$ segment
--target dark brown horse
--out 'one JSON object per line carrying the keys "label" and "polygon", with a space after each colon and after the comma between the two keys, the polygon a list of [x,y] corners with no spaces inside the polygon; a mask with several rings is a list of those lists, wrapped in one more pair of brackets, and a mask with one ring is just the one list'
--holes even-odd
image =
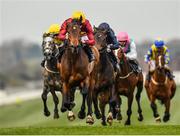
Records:
{"label": "dark brown horse", "polygon": [[[114,71],[112,64],[108,56],[107,51],[107,47],[106,38],[107,36],[106,31],[98,30],[98,28],[95,28],[95,41],[96,41],[95,45],[99,51],[100,56],[99,63],[96,63],[93,70],[91,74],[90,83],[90,90],[92,93],[92,95],[94,106],[96,118],[100,118],[102,112],[102,125],[106,125],[106,123],[105,108],[106,104],[110,104],[110,108],[109,113],[107,120],[110,125],[112,124],[113,116],[112,118],[112,113],[111,111],[113,106],[111,105],[110,100],[112,93],[113,88],[114,90],[114,82],[115,78]],[[98,102],[97,98],[99,97],[100,102],[99,106],[101,111],[101,114],[98,108]]]}
{"label": "dark brown horse", "polygon": [[81,42],[81,30],[80,25],[76,22],[72,22],[67,25],[68,38],[68,45],[67,45],[64,53],[61,60],[61,65],[60,70],[61,76],[63,83],[63,100],[62,102],[64,107],[65,107],[69,110],[71,110],[71,103],[70,98],[71,92],[70,90],[74,87],[78,86],[83,91],[81,91],[83,95],[83,106],[82,106],[78,116],[81,118],[83,118],[85,114],[85,105],[86,95],[87,97],[88,108],[88,114],[87,123],[91,123],[92,119],[92,111],[89,110],[90,108],[91,95],[87,94],[89,93],[88,88],[89,90],[89,75],[90,77],[89,68],[89,61],[87,56],[83,48],[83,46]]}
{"label": "dark brown horse", "polygon": [[[143,89],[143,76],[142,72],[137,74],[134,73],[130,67],[128,60],[125,55],[122,49],[120,48],[119,47],[118,54],[119,63],[121,70],[121,72],[116,77],[115,89],[116,89],[118,95],[123,95],[127,97],[128,101],[128,106],[127,115],[128,117],[125,123],[125,125],[130,125],[131,123],[130,116],[131,118],[132,111],[131,109],[134,96],[134,92],[136,86],[137,88],[136,99],[138,106],[138,111],[139,117],[138,115],[138,120],[141,121],[143,120],[142,110],[140,105],[140,101],[141,93]],[[121,98],[119,96],[118,101],[119,104],[117,106],[119,111],[118,115],[118,119],[121,120],[122,118],[120,111]]]}
{"label": "dark brown horse", "polygon": [[155,65],[156,67],[154,72],[153,73],[150,81],[148,85],[147,82],[148,84],[147,80],[145,86],[147,94],[151,104],[150,104],[153,111],[153,115],[157,123],[158,122],[162,121],[159,115],[157,110],[157,106],[155,102],[156,99],[160,100],[162,104],[165,104],[165,110],[164,114],[163,121],[166,122],[170,119],[170,101],[173,97],[175,93],[176,89],[176,85],[174,80],[171,80],[167,77],[166,72],[164,65],[165,65],[165,60],[164,55],[160,54],[156,54],[155,57]]}

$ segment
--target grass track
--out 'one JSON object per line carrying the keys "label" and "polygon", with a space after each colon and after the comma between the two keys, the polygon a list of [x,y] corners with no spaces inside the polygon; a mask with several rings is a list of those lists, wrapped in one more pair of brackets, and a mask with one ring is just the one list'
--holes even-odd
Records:
{"label": "grass track", "polygon": [[[16,134],[85,134],[105,134],[109,135],[116,134],[164,134],[162,135],[169,134],[180,134],[180,111],[179,107],[180,103],[180,88],[179,86],[176,93],[171,103],[171,117],[169,123],[164,123],[156,124],[153,117],[151,108],[150,107],[149,102],[147,98],[145,90],[143,90],[142,97],[141,101],[144,118],[144,122],[137,122],[137,106],[134,98],[132,110],[131,126],[125,127],[124,123],[127,117],[126,115],[127,105],[127,99],[122,97],[122,103],[123,101],[122,110],[123,119],[121,123],[114,121],[112,126],[108,126],[104,127],[101,126],[101,121],[95,119],[95,124],[92,126],[88,126],[85,122],[85,120],[81,120],[77,118],[74,122],[69,122],[66,117],[68,115],[65,113],[60,113],[60,118],[56,120],[53,119],[53,111],[54,105],[52,101],[52,97],[49,97],[48,102],[49,109],[51,113],[51,117],[45,117],[43,114],[43,110],[42,103],[41,99],[32,100],[14,104],[6,106],[0,106],[0,134],[11,134],[9,135]],[[81,101],[81,97],[78,92],[76,95],[76,106],[73,112],[77,115],[80,108]],[[164,111],[164,107],[157,102],[159,112],[162,119]],[[61,102],[61,97],[59,97],[59,101]]]}
{"label": "grass track", "polygon": [[121,126],[109,126],[105,127],[99,126],[75,126],[68,128],[70,127],[33,127],[15,128],[6,128],[0,129],[0,134],[10,134],[8,135],[17,134],[38,134],[43,135],[41,134],[46,134],[57,135],[55,134],[64,135],[71,135],[69,134],[78,135],[76,134],[81,135],[99,135],[97,134],[104,135],[110,135],[114,134],[115,135],[120,134],[118,135],[131,134],[138,135],[142,134],[147,135],[145,134],[161,135],[165,135],[169,134],[173,135],[180,134],[180,126],[174,126],[176,125],[168,126],[170,125],[161,126],[163,125],[157,126],[145,125],[147,126],[131,126],[127,127]]}

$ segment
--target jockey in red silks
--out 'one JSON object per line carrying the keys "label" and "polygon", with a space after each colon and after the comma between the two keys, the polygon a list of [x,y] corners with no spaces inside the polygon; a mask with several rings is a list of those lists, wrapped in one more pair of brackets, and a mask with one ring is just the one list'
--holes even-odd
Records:
{"label": "jockey in red silks", "polygon": [[[93,31],[92,27],[89,21],[89,20],[86,19],[84,13],[80,11],[77,11],[73,13],[72,17],[64,21],[64,22],[61,27],[58,37],[60,40],[64,41],[64,46],[68,45],[67,44],[66,34],[67,32],[67,27],[68,23],[70,23],[74,20],[78,21],[80,23],[81,27],[81,32],[86,34],[85,36],[81,37],[81,40],[84,45],[85,45],[87,46],[83,46],[84,51],[85,51],[88,56],[90,62],[94,60],[95,60],[94,54],[93,53],[90,47],[94,46],[95,42],[94,38]],[[62,50],[61,53],[61,57],[63,53],[63,52]]]}

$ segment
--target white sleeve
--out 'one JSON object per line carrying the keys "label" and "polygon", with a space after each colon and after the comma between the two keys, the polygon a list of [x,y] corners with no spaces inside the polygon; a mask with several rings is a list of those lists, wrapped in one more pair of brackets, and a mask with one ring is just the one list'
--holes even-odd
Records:
{"label": "white sleeve", "polygon": [[136,46],[134,42],[131,42],[130,47],[130,52],[126,54],[126,58],[127,56],[128,58],[134,60],[132,59],[137,59],[137,55]]}

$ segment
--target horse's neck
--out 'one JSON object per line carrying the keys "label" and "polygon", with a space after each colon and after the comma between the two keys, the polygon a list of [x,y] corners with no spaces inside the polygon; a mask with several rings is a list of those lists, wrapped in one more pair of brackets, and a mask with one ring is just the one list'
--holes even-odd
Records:
{"label": "horse's neck", "polygon": [[121,73],[121,75],[126,75],[130,72],[130,68],[128,60],[125,58],[121,61],[120,60]]}
{"label": "horse's neck", "polygon": [[166,76],[165,72],[159,72],[156,70],[155,69],[153,76],[154,80],[157,82],[164,82],[166,80]]}

